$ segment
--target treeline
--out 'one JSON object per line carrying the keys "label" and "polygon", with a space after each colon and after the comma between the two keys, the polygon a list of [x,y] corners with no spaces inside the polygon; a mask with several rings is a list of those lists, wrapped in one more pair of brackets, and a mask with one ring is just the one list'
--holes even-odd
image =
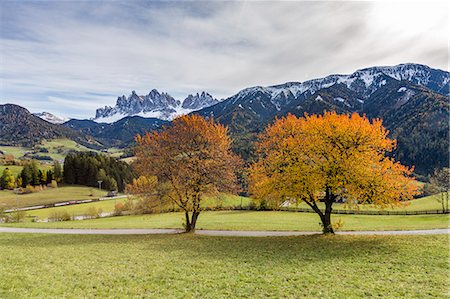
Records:
{"label": "treeline", "polygon": [[7,189],[11,190],[17,187],[21,187],[25,188],[29,186],[46,186],[51,184],[54,186],[58,183],[62,181],[62,169],[60,164],[56,161],[51,169],[44,170],[40,169],[40,164],[35,160],[33,160],[28,162],[23,165],[23,169],[17,177],[14,176],[11,170],[7,167],[4,169],[0,177],[0,189]]}
{"label": "treeline", "polygon": [[35,159],[30,162],[25,164],[17,180],[17,185],[23,187],[30,185],[32,186],[47,185],[52,183],[52,181],[61,182],[62,178],[62,169],[60,164],[56,160],[54,163],[52,169],[47,170],[43,170],[39,169],[39,164]]}
{"label": "treeline", "polygon": [[83,152],[81,153],[71,153],[66,156],[64,163],[63,179],[65,184],[76,184],[90,186],[94,187],[99,185],[98,181],[101,181],[101,185],[102,189],[111,191],[113,190],[124,191],[126,184],[130,183],[135,176],[131,166],[126,163],[105,155],[99,154],[92,152]]}

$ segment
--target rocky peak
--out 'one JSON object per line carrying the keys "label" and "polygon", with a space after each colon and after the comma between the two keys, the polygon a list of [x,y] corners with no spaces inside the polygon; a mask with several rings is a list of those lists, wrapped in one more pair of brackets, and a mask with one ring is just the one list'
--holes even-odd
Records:
{"label": "rocky peak", "polygon": [[217,104],[219,101],[211,96],[209,93],[203,91],[201,94],[197,93],[194,95],[191,94],[183,101],[182,108],[188,109],[197,110]]}

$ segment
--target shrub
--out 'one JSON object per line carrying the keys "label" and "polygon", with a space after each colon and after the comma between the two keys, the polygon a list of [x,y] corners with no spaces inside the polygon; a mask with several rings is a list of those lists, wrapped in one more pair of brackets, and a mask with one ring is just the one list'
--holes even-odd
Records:
{"label": "shrub", "polygon": [[3,221],[7,223],[11,223],[20,222],[24,220],[26,215],[26,211],[16,210],[10,213],[4,213],[4,219]]}
{"label": "shrub", "polygon": [[103,212],[104,211],[100,208],[96,209],[95,207],[91,206],[86,210],[85,215],[90,218],[99,218]]}
{"label": "shrub", "polygon": [[65,210],[61,211],[55,210],[51,212],[48,218],[48,221],[53,222],[63,221],[67,221],[71,220],[71,217],[69,213]]}
{"label": "shrub", "polygon": [[58,184],[56,180],[52,180],[50,186],[50,187],[54,188],[58,188]]}
{"label": "shrub", "polygon": [[24,188],[22,188],[21,193],[23,194],[27,194],[31,193],[36,192],[35,188],[33,186],[29,185],[28,185]]}
{"label": "shrub", "polygon": [[340,218],[338,219],[337,220],[333,222],[332,227],[334,231],[340,230],[342,229],[344,225],[344,221]]}
{"label": "shrub", "polygon": [[115,204],[114,214],[115,216],[119,216],[123,214],[123,212],[127,211],[126,206],[126,205],[121,202],[119,202]]}

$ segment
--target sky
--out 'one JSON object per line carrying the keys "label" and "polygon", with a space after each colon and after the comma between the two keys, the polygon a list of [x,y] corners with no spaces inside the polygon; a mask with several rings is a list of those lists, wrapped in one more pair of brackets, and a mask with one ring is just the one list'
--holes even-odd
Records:
{"label": "sky", "polygon": [[292,81],[300,82],[333,74],[346,74],[365,67],[406,63],[418,63],[449,71],[450,6],[448,2],[355,2],[249,1],[245,2],[217,1],[212,2],[188,1],[14,1],[2,0],[0,4],[0,104],[13,103],[26,107],[32,112],[48,111],[60,116],[75,118],[92,118],[96,109],[105,105],[114,106],[118,96],[130,94],[133,89],[139,94],[148,94],[151,89],[167,92],[182,101],[188,94],[205,91],[220,99],[229,97],[246,87],[274,85]]}

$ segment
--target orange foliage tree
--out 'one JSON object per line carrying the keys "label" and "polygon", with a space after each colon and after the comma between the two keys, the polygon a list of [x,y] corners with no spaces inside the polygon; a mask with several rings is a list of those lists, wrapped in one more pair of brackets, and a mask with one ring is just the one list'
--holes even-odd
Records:
{"label": "orange foliage tree", "polygon": [[[222,125],[216,123],[212,120],[207,120],[197,115],[187,115],[175,119],[170,126],[165,126],[161,132],[150,132],[143,136],[137,136],[136,140],[138,145],[136,151],[137,160],[134,164],[137,171],[140,175],[149,178],[153,176],[157,178],[159,196],[167,199],[175,204],[185,212],[185,226],[186,232],[194,231],[200,211],[200,201],[206,195],[214,195],[220,191],[233,192],[238,190],[236,173],[241,165],[240,159],[231,152],[231,139],[228,134],[228,129]],[[139,190],[140,194],[145,191]]]}
{"label": "orange foliage tree", "polygon": [[[400,205],[401,201],[410,199],[419,191],[412,175],[412,169],[403,166],[387,155],[395,148],[396,142],[387,137],[388,132],[382,125],[382,121],[376,118],[371,122],[365,117],[355,113],[351,115],[339,115],[334,112],[327,112],[323,115],[312,115],[301,118],[291,115],[276,120],[274,124],[268,127],[260,137],[258,147],[260,159],[252,165],[250,172],[250,191],[256,198],[263,199],[277,207],[284,201],[303,201],[315,211],[320,217],[324,233],[334,233],[331,221],[332,204],[340,199],[351,205],[369,203],[381,207]],[[326,209],[322,210],[317,205],[317,201],[323,201]]]}

